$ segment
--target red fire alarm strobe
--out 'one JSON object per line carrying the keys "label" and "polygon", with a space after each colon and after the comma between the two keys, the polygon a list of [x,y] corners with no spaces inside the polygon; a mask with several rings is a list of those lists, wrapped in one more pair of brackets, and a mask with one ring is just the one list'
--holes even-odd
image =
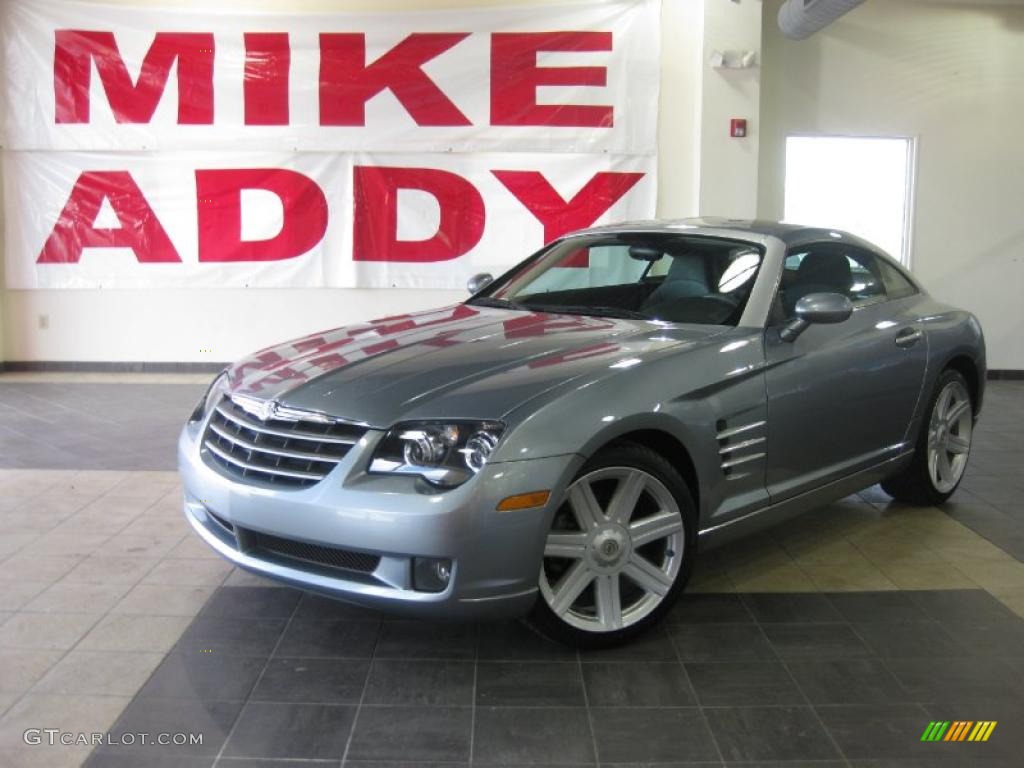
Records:
{"label": "red fire alarm strobe", "polygon": [[730,120],[730,136],[734,138],[743,138],[747,136],[747,120],[742,118],[734,118]]}

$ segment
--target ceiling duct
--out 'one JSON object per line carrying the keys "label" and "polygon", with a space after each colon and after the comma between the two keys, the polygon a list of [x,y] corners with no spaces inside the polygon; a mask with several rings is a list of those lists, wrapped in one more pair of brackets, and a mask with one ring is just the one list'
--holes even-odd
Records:
{"label": "ceiling duct", "polygon": [[779,10],[778,19],[779,27],[786,36],[792,39],[805,39],[827,26],[863,2],[865,0],[786,0]]}

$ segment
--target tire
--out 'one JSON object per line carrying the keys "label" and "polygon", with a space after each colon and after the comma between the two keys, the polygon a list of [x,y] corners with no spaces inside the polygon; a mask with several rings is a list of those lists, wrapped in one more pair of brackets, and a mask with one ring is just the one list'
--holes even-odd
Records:
{"label": "tire", "polygon": [[942,504],[952,496],[962,479],[969,457],[973,428],[974,406],[966,380],[958,371],[947,369],[942,372],[935,386],[920,426],[912,461],[904,470],[881,483],[882,489],[896,500],[914,506],[933,506]]}
{"label": "tire", "polygon": [[540,594],[527,622],[541,634],[553,640],[578,648],[604,648],[624,643],[645,632],[665,615],[688,582],[696,552],[697,510],[688,487],[678,471],[663,456],[637,443],[619,442],[602,449],[583,466],[567,490],[549,531],[540,573]]}

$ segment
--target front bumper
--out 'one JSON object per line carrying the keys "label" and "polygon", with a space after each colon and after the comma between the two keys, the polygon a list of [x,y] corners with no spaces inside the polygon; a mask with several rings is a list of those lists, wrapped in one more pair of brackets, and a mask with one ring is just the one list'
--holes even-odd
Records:
{"label": "front bumper", "polygon": [[[305,489],[283,489],[244,484],[220,474],[203,460],[201,444],[202,424],[188,424],[181,433],[178,449],[179,469],[184,490],[184,515],[197,534],[216,552],[244,569],[296,587],[390,612],[429,617],[512,617],[526,614],[536,598],[537,583],[544,543],[556,503],[583,459],[573,455],[486,465],[479,475],[457,488],[441,492],[416,478],[366,474],[365,469],[383,432],[371,430],[322,481]],[[356,572],[267,555],[245,545],[247,532],[380,557],[373,572]],[[451,558],[453,574],[443,592],[416,591],[412,586],[413,557]],[[496,512],[497,503],[508,495],[550,489],[553,498],[546,507],[510,512]]]}

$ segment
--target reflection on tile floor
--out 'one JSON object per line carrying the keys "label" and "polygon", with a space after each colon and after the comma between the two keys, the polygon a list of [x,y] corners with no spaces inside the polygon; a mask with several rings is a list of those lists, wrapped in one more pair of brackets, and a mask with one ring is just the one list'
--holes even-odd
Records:
{"label": "reflection on tile floor", "polygon": [[206,385],[195,382],[195,375],[185,375],[181,384],[137,384],[131,375],[115,375],[106,383],[99,381],[73,384],[52,380],[46,375],[0,374],[0,467],[113,470],[171,470],[175,467],[177,437],[182,425],[204,391]]}
{"label": "reflection on tile floor", "polygon": [[[449,624],[397,621],[287,588],[222,585],[110,729],[116,739],[139,732],[202,732],[201,746],[103,746],[93,754],[88,766],[140,764],[156,756],[196,758],[187,765],[234,765],[232,758],[286,758],[361,765],[363,761],[401,761],[405,765],[509,765],[567,761],[575,764],[664,763],[750,764],[757,761],[870,759],[999,758],[1004,766],[1024,748],[1024,734],[1011,724],[1024,718],[1024,621],[983,590],[688,594],[663,626],[635,645],[607,652],[576,653],[544,641],[517,624]],[[994,719],[1009,726],[987,744],[921,744],[920,735],[931,719]]]}
{"label": "reflection on tile floor", "polygon": [[[205,744],[169,754],[160,748],[96,750],[90,766],[269,766],[271,757],[370,768],[461,765],[783,765],[919,766],[1019,764],[1024,696],[1024,524],[1020,468],[1024,463],[1024,385],[993,382],[966,480],[952,503],[940,510],[901,508],[874,488],[760,535],[701,555],[689,595],[665,627],[627,649],[582,656],[539,639],[518,625],[454,625],[392,620],[281,588],[233,569],[189,535],[180,513],[180,491],[173,471],[173,430],[199,393],[201,385],[9,385],[0,381],[0,507],[0,766],[72,766],[86,761],[92,746],[27,746],[25,728],[58,727],[65,732],[202,730]],[[930,719],[992,719],[1002,722],[988,744],[920,744],[919,737]],[[117,424],[102,409],[117,400],[135,405]],[[116,437],[119,452],[104,453]]]}

